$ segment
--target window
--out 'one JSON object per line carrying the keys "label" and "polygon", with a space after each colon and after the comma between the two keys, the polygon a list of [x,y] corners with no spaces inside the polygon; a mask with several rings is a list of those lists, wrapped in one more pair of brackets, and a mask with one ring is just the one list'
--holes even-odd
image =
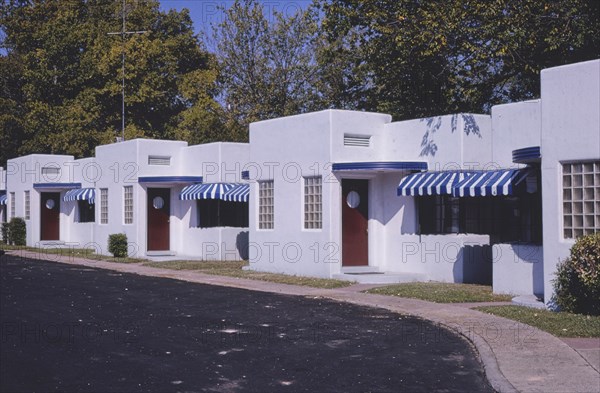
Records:
{"label": "window", "polygon": [[318,176],[319,177],[304,177],[304,229],[322,229],[322,177]]}
{"label": "window", "polygon": [[274,183],[273,179],[268,181],[259,181],[259,229],[274,229]]}
{"label": "window", "polygon": [[124,186],[124,224],[133,224],[133,186]]}
{"label": "window", "polygon": [[198,222],[198,227],[202,228],[225,227],[239,227],[244,228],[248,227],[248,202],[232,202],[214,199],[197,200]]}
{"label": "window", "polygon": [[439,234],[460,233],[460,228],[459,224],[460,218],[460,199],[447,196],[433,196],[429,197],[419,197],[420,229],[421,234]]}
{"label": "window", "polygon": [[100,223],[103,224],[108,224],[108,190],[107,188],[103,188],[101,189],[100,190]]}
{"label": "window", "polygon": [[10,218],[14,218],[16,216],[15,207],[15,194],[14,192],[10,192]]}
{"label": "window", "polygon": [[78,223],[84,223],[95,222],[95,204],[91,204],[87,201],[83,200],[79,200],[78,203],[79,218]]}
{"label": "window", "polygon": [[443,234],[460,233],[483,234],[490,235],[491,244],[498,243],[517,242],[542,243],[542,233],[541,194],[537,192],[532,194],[523,193],[523,195],[506,197],[471,197],[455,198],[448,196],[437,196],[419,197],[419,221],[421,234]]}
{"label": "window", "polygon": [[24,191],[24,196],[25,216],[25,220],[29,220],[30,218],[30,191],[28,190],[26,191]]}
{"label": "window", "polygon": [[600,161],[587,161],[589,162],[567,163],[562,165],[563,173],[563,234],[565,239],[572,239],[597,232],[600,232]]}

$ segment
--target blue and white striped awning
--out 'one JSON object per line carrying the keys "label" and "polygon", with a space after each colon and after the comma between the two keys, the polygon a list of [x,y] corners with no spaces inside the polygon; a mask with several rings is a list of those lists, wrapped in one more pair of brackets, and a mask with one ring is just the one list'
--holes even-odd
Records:
{"label": "blue and white striped awning", "polygon": [[63,201],[70,202],[80,200],[87,200],[91,204],[95,203],[95,192],[94,188],[83,188],[79,189],[75,189],[67,191],[63,197]]}
{"label": "blue and white striped awning", "polygon": [[7,203],[7,196],[6,194],[2,194],[1,196],[0,194],[0,205],[6,205]]}
{"label": "blue and white striped awning", "polygon": [[531,172],[527,169],[505,169],[501,170],[475,172],[456,185],[452,191],[453,196],[457,197],[470,196],[482,196],[513,195],[516,186],[520,184],[527,176]]}
{"label": "blue and white striped awning", "polygon": [[249,198],[250,188],[249,184],[236,184],[233,188],[226,192],[223,199],[227,201],[240,202],[248,202]]}
{"label": "blue and white striped awning", "polygon": [[196,184],[184,187],[180,194],[180,200],[214,199],[223,199],[225,194],[234,187],[235,184],[231,183],[206,183],[204,184]]}
{"label": "blue and white striped awning", "polygon": [[410,174],[402,179],[397,189],[397,196],[412,196],[435,195],[448,195],[452,194],[452,188],[461,181],[470,176],[470,172],[454,171],[447,171],[445,172],[425,172]]}

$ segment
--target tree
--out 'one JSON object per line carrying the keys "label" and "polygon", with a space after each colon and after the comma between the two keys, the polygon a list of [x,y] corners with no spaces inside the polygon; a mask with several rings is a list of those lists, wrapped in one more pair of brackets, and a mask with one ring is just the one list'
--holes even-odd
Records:
{"label": "tree", "polygon": [[[0,86],[3,91],[0,113],[0,139],[16,141],[6,149],[2,149],[0,162],[19,154],[38,153],[66,153],[80,157],[92,154],[95,146],[113,141],[121,127],[121,54],[124,49],[126,56],[126,137],[181,138],[191,141],[220,139],[218,134],[222,127],[213,112],[218,105],[214,99],[216,74],[215,63],[193,31],[191,19],[187,10],[162,12],[156,0],[142,1],[126,0],[127,30],[145,30],[146,34],[127,35],[123,41],[120,36],[111,36],[106,33],[121,30],[122,2],[107,0],[71,0],[59,2],[48,0],[8,1],[1,6],[0,28],[5,34],[2,45],[5,50],[0,56]],[[192,126],[193,119],[212,119],[203,127]]]}
{"label": "tree", "polygon": [[216,55],[220,71],[221,100],[225,104],[227,123],[234,139],[245,140],[247,127],[251,122],[300,113],[314,109],[319,98],[318,89],[318,71],[315,52],[316,39],[318,31],[317,15],[311,8],[287,17],[277,12],[272,13],[273,20],[270,24],[261,4],[251,0],[245,1],[238,0],[228,9],[224,11],[224,19],[214,30],[214,36],[217,42],[217,51]]}
{"label": "tree", "polygon": [[[555,1],[521,0],[464,1],[425,2],[416,0],[359,1],[355,0],[323,0],[319,2],[324,16],[323,26],[328,42],[334,46],[344,41],[354,43],[350,50],[357,48],[352,74],[363,75],[360,89],[348,84],[349,101],[357,104],[357,108],[391,113],[397,119],[431,116],[442,113],[488,111],[493,104],[531,98],[539,95],[539,71],[544,68],[600,57],[600,3],[592,0],[565,0]],[[339,88],[339,94],[344,96],[344,89]]]}

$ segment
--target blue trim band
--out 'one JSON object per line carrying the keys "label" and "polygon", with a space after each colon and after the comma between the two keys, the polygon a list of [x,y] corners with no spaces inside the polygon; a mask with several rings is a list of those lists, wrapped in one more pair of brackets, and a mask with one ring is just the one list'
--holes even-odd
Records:
{"label": "blue trim band", "polygon": [[526,163],[539,161],[541,158],[541,150],[539,146],[533,146],[535,147],[530,147],[514,150],[512,152],[512,161],[516,163]]}
{"label": "blue trim band", "polygon": [[52,188],[69,189],[76,189],[81,188],[81,183],[34,183],[32,188],[39,189],[48,189]]}
{"label": "blue trim band", "polygon": [[244,180],[249,180],[250,178],[250,171],[242,171],[241,174],[241,178]]}
{"label": "blue trim band", "polygon": [[202,183],[204,177],[200,176],[149,176],[145,177],[138,177],[138,183]]}
{"label": "blue trim band", "polygon": [[352,162],[350,163],[334,163],[332,167],[332,171],[360,170],[368,170],[375,171],[380,170],[384,171],[399,170],[427,170],[427,162]]}

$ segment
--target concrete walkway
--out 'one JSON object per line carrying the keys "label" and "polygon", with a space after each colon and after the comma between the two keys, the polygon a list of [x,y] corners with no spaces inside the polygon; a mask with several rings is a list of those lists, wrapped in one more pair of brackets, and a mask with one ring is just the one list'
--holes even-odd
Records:
{"label": "concrete walkway", "polygon": [[600,392],[600,373],[577,352],[562,340],[528,325],[476,311],[462,305],[438,304],[419,300],[360,293],[371,286],[362,284],[336,289],[322,289],[210,275],[192,271],[178,271],[147,267],[140,264],[122,264],[31,252],[21,250],[9,252],[24,257],[80,265],[148,276],[171,278],[191,282],[240,288],[257,291],[314,297],[322,297],[355,304],[384,308],[396,312],[418,316],[454,330],[469,339],[478,351],[488,379],[494,389],[500,392]]}

